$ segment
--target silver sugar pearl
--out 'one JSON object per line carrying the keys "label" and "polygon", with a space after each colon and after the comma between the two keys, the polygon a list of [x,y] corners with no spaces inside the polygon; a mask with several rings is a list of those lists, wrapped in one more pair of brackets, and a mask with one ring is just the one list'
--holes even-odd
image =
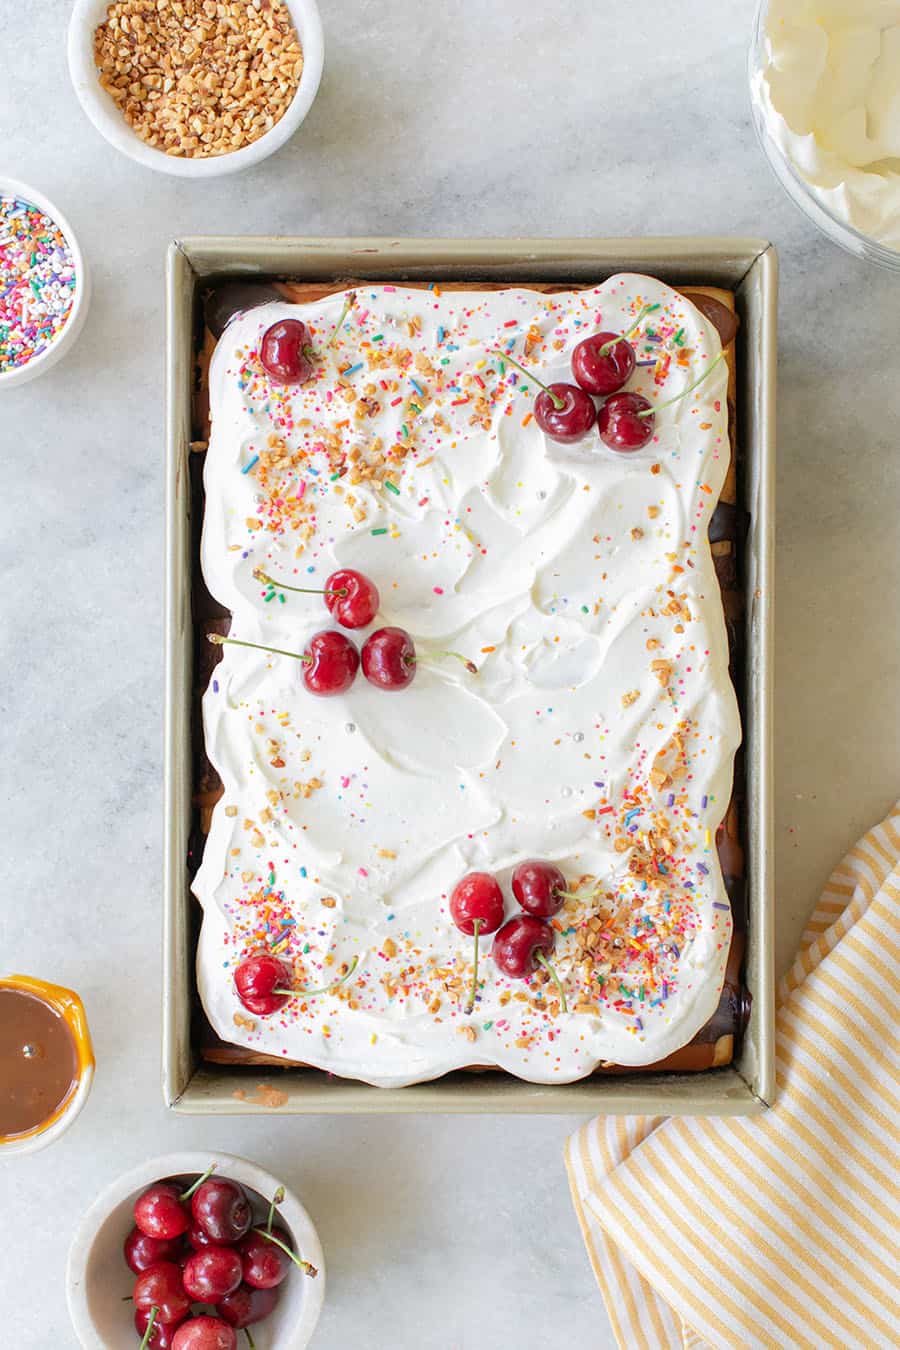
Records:
{"label": "silver sugar pearl", "polygon": [[584,733],[580,732],[573,733],[573,741],[576,743],[581,743],[585,740]]}
{"label": "silver sugar pearl", "polygon": [[561,797],[568,798],[572,796],[572,791],[573,791],[571,787],[566,786],[561,789]]}
{"label": "silver sugar pearl", "polygon": [[544,490],[538,490],[537,496],[539,500],[545,500],[547,496],[547,492]]}
{"label": "silver sugar pearl", "polygon": [[349,734],[353,734],[356,730],[356,726],[353,722],[348,722],[345,726],[345,731]]}

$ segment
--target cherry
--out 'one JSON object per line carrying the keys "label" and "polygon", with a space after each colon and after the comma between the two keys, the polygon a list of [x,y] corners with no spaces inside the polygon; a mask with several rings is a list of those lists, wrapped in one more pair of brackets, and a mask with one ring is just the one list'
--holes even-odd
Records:
{"label": "cherry", "polygon": [[194,1301],[214,1304],[237,1288],[242,1279],[242,1258],[236,1249],[227,1246],[211,1245],[203,1250],[194,1253],[184,1265],[182,1278],[185,1291]]}
{"label": "cherry", "polygon": [[554,931],[544,920],[527,914],[512,917],[495,935],[492,950],[493,959],[502,972],[514,978],[526,978],[539,966],[544,968],[552,977],[559,992],[562,1012],[568,1012],[564,989],[555,970],[547,958],[554,945]]}
{"label": "cherry", "polygon": [[188,1211],[182,1203],[182,1194],[178,1187],[170,1183],[157,1183],[146,1190],[136,1201],[134,1207],[134,1217],[138,1230],[146,1236],[154,1239],[171,1240],[186,1232],[190,1222]]}
{"label": "cherry", "polygon": [[154,1307],[158,1309],[158,1319],[164,1323],[181,1321],[189,1312],[191,1301],[183,1286],[181,1268],[173,1262],[160,1262],[140,1274],[134,1284],[133,1299],[135,1309],[149,1313]]}
{"label": "cherry", "polygon": [[290,1246],[289,1236],[283,1231],[274,1227],[268,1237],[256,1229],[243,1239],[239,1248],[242,1263],[244,1283],[251,1288],[265,1290],[278,1286],[290,1272],[292,1261],[288,1253],[271,1239],[275,1238],[286,1247]]}
{"label": "cherry", "polygon": [[589,395],[577,386],[564,383],[554,383],[536,397],[534,405],[535,420],[544,432],[553,440],[562,443],[573,443],[583,438],[593,425],[597,416],[595,407]]}
{"label": "cherry", "polygon": [[193,1221],[186,1235],[187,1240],[191,1247],[196,1251],[205,1249],[214,1244],[214,1240],[201,1228]]}
{"label": "cherry", "polygon": [[451,916],[456,927],[463,933],[474,937],[473,977],[465,1013],[471,1013],[476,1001],[478,982],[479,936],[495,932],[503,922],[504,904],[502,891],[496,879],[488,873],[472,872],[463,877],[451,894],[449,905]]}
{"label": "cherry", "polygon": [[312,1279],[318,1276],[318,1270],[311,1263],[300,1257],[294,1252],[289,1244],[289,1239],[277,1229],[254,1227],[253,1234],[276,1246],[296,1267]]}
{"label": "cherry", "polygon": [[362,573],[351,569],[340,569],[327,578],[324,589],[297,587],[278,581],[260,567],[252,573],[257,580],[281,590],[304,594],[324,594],[326,606],[337,622],[347,628],[354,629],[366,626],[374,619],[380,604],[380,596],[376,585]]}
{"label": "cherry", "polygon": [[359,653],[351,641],[337,630],[322,630],[312,636],[304,653],[298,653],[211,633],[207,634],[208,640],[215,645],[235,645],[287,656],[303,662],[303,682],[311,693],[324,697],[334,696],[345,692],[352,685],[359,667]]}
{"label": "cherry", "polygon": [[572,354],[572,370],[575,381],[583,390],[593,395],[608,395],[621,389],[627,382],[634,370],[636,361],[634,349],[631,344],[624,336],[605,331],[594,334],[578,343]]}
{"label": "cherry", "polygon": [[550,918],[560,910],[567,896],[567,884],[564,876],[558,867],[547,861],[534,859],[521,862],[512,873],[512,891],[522,909],[534,917]]}
{"label": "cherry", "polygon": [[373,632],[363,645],[361,658],[363,674],[369,682],[386,691],[394,691],[406,688],[413,680],[416,670],[416,655],[413,640],[405,630],[397,627],[384,627]]}
{"label": "cherry", "polygon": [[631,390],[614,394],[604,403],[599,412],[598,427],[601,440],[611,449],[624,453],[631,453],[644,447],[653,436],[655,421],[652,405],[645,397]]}
{"label": "cherry", "polygon": [[123,1246],[124,1258],[130,1269],[136,1274],[140,1274],[151,1266],[163,1261],[178,1261],[181,1251],[181,1238],[165,1239],[152,1238],[135,1226],[127,1237]]}
{"label": "cherry", "polygon": [[180,1326],[172,1342],[172,1350],[236,1350],[237,1338],[234,1328],[227,1322],[217,1317],[203,1315],[194,1318]]}
{"label": "cherry", "polygon": [[246,958],[235,969],[234,980],[238,996],[242,1004],[251,1012],[259,1016],[269,1016],[280,1010],[291,999],[289,994],[275,993],[275,989],[286,989],[290,987],[294,974],[286,963],[269,953],[261,952]]}
{"label": "cherry", "polygon": [[270,379],[277,384],[303,384],[313,376],[315,355],[306,324],[296,319],[278,320],[264,332],[260,345],[260,361]]}
{"label": "cherry", "polygon": [[228,1295],[217,1304],[217,1313],[236,1329],[241,1329],[263,1320],[269,1316],[277,1304],[278,1297],[277,1288],[252,1288],[242,1284],[238,1289]]}
{"label": "cherry", "polygon": [[624,333],[600,332],[585,339],[576,346],[572,355],[572,369],[575,380],[582,389],[593,395],[608,395],[622,388],[635,369],[635,352],[628,339],[639,326],[647,314],[660,308],[659,304],[643,306],[637,317]]}
{"label": "cherry", "polygon": [[239,1241],[249,1229],[252,1219],[251,1207],[246,1195],[239,1184],[227,1178],[211,1178],[200,1186],[192,1200],[192,1214],[197,1225],[204,1230],[218,1243],[227,1244]]}
{"label": "cherry", "polygon": [[[171,1350],[174,1336],[183,1319],[172,1322],[164,1322],[151,1310],[137,1310],[134,1314],[134,1325],[137,1332],[142,1338],[142,1346],[146,1346],[148,1350]],[[148,1339],[146,1333],[152,1317],[153,1326]]]}

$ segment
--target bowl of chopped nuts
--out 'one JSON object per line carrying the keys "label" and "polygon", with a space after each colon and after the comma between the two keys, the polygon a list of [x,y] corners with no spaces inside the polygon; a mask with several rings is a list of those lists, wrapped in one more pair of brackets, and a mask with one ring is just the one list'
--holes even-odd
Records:
{"label": "bowl of chopped nuts", "polygon": [[68,64],[75,91],[89,119],[110,144],[135,161],[157,171],[190,178],[216,177],[252,166],[283,146],[307,116],[319,87],[324,61],[323,33],[316,0],[75,0],[68,32]]}

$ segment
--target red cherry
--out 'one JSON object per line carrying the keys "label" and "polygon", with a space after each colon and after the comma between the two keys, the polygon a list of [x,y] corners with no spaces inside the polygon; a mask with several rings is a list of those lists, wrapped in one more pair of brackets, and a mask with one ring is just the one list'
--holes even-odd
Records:
{"label": "red cherry", "polygon": [[450,913],[456,928],[470,937],[475,933],[475,921],[479,922],[479,934],[483,936],[495,932],[503,922],[504,904],[502,891],[496,879],[488,873],[476,871],[468,874],[459,881],[451,894],[449,905]]}
{"label": "red cherry", "polygon": [[187,1240],[191,1247],[196,1251],[203,1250],[214,1244],[214,1240],[196,1223],[192,1223],[186,1235]]}
{"label": "red cherry", "polygon": [[148,1236],[135,1226],[127,1237],[123,1246],[124,1258],[130,1269],[136,1274],[140,1274],[151,1266],[160,1262],[178,1260],[181,1252],[181,1238],[159,1239]]}
{"label": "red cherry", "polygon": [[[243,1280],[246,1285],[256,1289],[271,1289],[281,1284],[291,1270],[292,1261],[286,1252],[258,1232],[252,1232],[243,1239],[239,1247],[243,1270]],[[286,1246],[291,1247],[289,1236],[282,1230],[273,1227],[273,1236]]]}
{"label": "red cherry", "polygon": [[416,670],[416,655],[413,640],[405,630],[397,627],[385,627],[374,631],[366,641],[362,650],[362,668],[364,676],[373,684],[384,691],[394,691],[406,688],[413,680]]}
{"label": "red cherry", "polygon": [[[626,391],[612,395],[601,408],[598,419],[598,427],[601,440],[611,449],[624,453],[636,452],[649,442],[654,432],[655,418],[651,403],[639,393]],[[649,410],[649,416],[639,415]]]}
{"label": "red cherry", "polygon": [[333,696],[346,692],[354,682],[360,663],[360,657],[356,647],[345,635],[335,630],[324,630],[317,633],[310,639],[304,658],[303,682],[310,692],[323,697]]}
{"label": "red cherry", "polygon": [[339,569],[328,578],[325,585],[325,604],[336,621],[346,628],[353,629],[364,627],[373,621],[380,605],[379,591],[373,582],[360,572],[350,569]]}
{"label": "red cherry", "polygon": [[234,973],[234,982],[239,999],[249,1011],[259,1016],[269,1016],[281,1009],[290,999],[290,995],[273,992],[277,989],[289,989],[293,981],[293,973],[287,964],[269,953],[258,953],[247,958],[238,965]]}
{"label": "red cherry", "polygon": [[571,443],[582,439],[594,424],[597,414],[590,396],[576,385],[564,383],[554,383],[536,396],[534,403],[534,419],[549,438],[561,443]]}
{"label": "red cherry", "polygon": [[237,1288],[242,1279],[242,1260],[236,1249],[228,1246],[212,1245],[201,1251],[195,1252],[184,1265],[182,1277],[185,1291],[194,1301],[214,1304]]}
{"label": "red cherry", "polygon": [[192,1198],[192,1213],[196,1224],[210,1234],[217,1244],[227,1244],[239,1241],[248,1230],[252,1221],[251,1206],[241,1186],[230,1179],[213,1177],[201,1185]]}
{"label": "red cherry", "polygon": [[134,1285],[133,1300],[135,1309],[150,1313],[153,1307],[157,1307],[159,1320],[163,1322],[179,1322],[188,1314],[191,1301],[183,1286],[181,1268],[173,1262],[159,1262],[139,1275]]}
{"label": "red cherry", "polygon": [[528,915],[518,915],[507,921],[495,935],[492,950],[492,955],[497,967],[512,978],[525,978],[539,966],[538,954],[549,955],[553,948],[554,938],[553,930],[541,919]]}
{"label": "red cherry", "polygon": [[148,1188],[134,1204],[134,1218],[138,1229],[148,1237],[165,1240],[177,1238],[186,1231],[190,1222],[189,1213],[181,1202],[179,1188],[169,1183],[158,1183]]}
{"label": "red cherry", "polygon": [[512,891],[522,909],[531,915],[540,918],[549,918],[558,912],[565,902],[567,885],[563,873],[554,864],[541,860],[525,860],[517,866],[512,875]]}
{"label": "red cherry", "polygon": [[252,1325],[267,1318],[275,1308],[278,1298],[277,1288],[263,1289],[243,1285],[220,1301],[217,1306],[217,1313],[232,1326],[239,1329]]}
{"label": "red cherry", "polygon": [[627,382],[635,368],[635,352],[630,342],[622,336],[611,332],[599,332],[579,342],[572,353],[572,370],[575,381],[583,390],[593,395],[608,395],[622,388]]}
{"label": "red cherry", "polygon": [[[153,1330],[147,1343],[148,1350],[171,1350],[174,1336],[183,1319],[172,1322],[162,1322],[158,1315],[154,1321]],[[134,1314],[134,1326],[139,1337],[143,1338],[152,1315],[152,1310],[137,1310]]]}
{"label": "red cherry", "polygon": [[309,380],[314,372],[313,360],[315,355],[306,325],[299,320],[287,319],[277,321],[264,332],[260,345],[260,361],[272,381],[279,384],[302,384]]}
{"label": "red cherry", "polygon": [[182,1324],[177,1331],[172,1343],[172,1350],[237,1350],[237,1336],[232,1326],[218,1317],[202,1315]]}

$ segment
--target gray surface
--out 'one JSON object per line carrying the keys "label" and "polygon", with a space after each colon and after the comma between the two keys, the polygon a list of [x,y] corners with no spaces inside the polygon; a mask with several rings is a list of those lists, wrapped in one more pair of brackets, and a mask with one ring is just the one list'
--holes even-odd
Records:
{"label": "gray surface", "polygon": [[3,870],[2,961],[79,987],[93,1022],[100,1069],[94,1095],[75,1130],[50,1152],[6,1167],[5,1343],[40,1350],[72,1346],[61,1284],[69,1233],[106,1178],[153,1152],[209,1144],[247,1154],[292,1179],[320,1226],[333,1278],[316,1350],[460,1350],[507,1343],[529,1350],[552,1342],[604,1350],[612,1344],[564,1189],[560,1145],[576,1120],[176,1120],[164,1114],[158,1088],[161,707],[162,445],[162,255],[170,234],[213,232],[537,234],[726,233],[767,234],[782,250],[782,327],[776,697],[779,966],[784,966],[831,863],[891,803],[898,783],[898,494],[896,342],[897,282],[836,251],[783,198],[752,138],[743,73],[752,4],[721,0],[692,24],[667,0],[646,0],[640,7],[495,0],[489,5],[325,0],[326,77],[307,126],[280,155],[244,177],[205,186],[159,178],[115,157],[85,121],[65,80],[65,0],[0,1],[8,43],[0,92],[1,167],[41,188],[68,213],[95,267],[95,305],[77,351],[42,381],[2,396],[3,530]]}

